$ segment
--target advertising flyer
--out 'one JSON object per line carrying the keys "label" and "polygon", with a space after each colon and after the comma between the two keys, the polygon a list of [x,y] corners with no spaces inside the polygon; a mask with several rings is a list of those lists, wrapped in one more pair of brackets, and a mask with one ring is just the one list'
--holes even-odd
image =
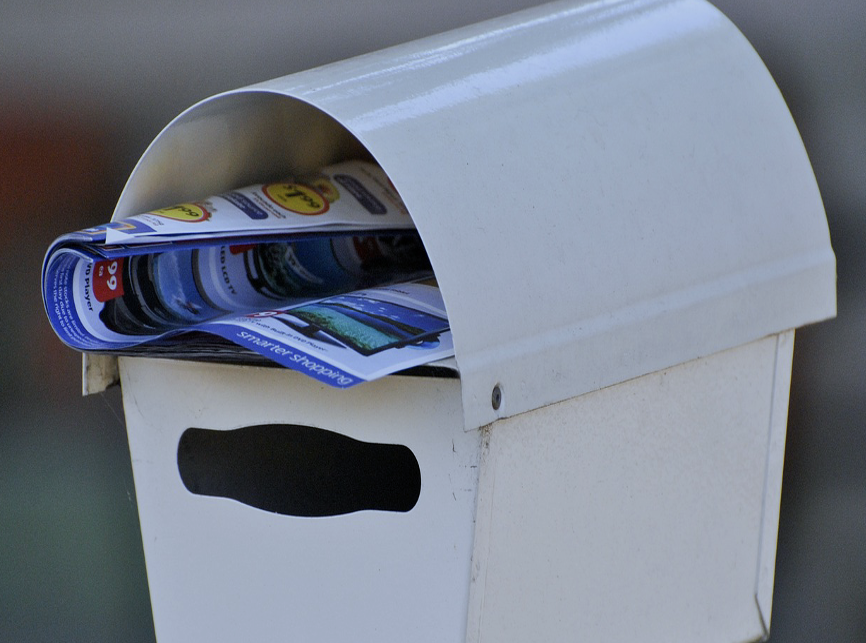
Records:
{"label": "advertising flyer", "polygon": [[404,205],[378,166],[363,162],[348,162],[326,168],[312,177],[251,186],[193,202],[168,207],[59,237],[47,251],[42,274],[43,303],[52,326],[62,342],[80,351],[244,361],[243,354],[256,355],[341,388],[448,357],[454,354],[446,312],[423,246]]}

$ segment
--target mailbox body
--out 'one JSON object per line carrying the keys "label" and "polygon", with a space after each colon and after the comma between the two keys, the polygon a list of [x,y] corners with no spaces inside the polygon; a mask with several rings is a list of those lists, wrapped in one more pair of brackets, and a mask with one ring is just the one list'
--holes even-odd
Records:
{"label": "mailbox body", "polygon": [[[550,640],[665,641],[751,641],[765,635],[769,624],[793,332],[786,332],[491,424],[483,429],[463,430],[459,379],[395,376],[347,391],[333,390],[291,371],[122,357],[124,400],[157,638],[162,643],[189,641],[403,641],[434,642]],[[418,460],[422,487],[416,506],[407,512],[366,511],[316,518],[276,514],[230,499],[192,494],[178,472],[178,442],[189,427],[223,430],[273,423],[321,427],[365,442],[407,445]]]}
{"label": "mailbox body", "polygon": [[[199,640],[446,641],[749,641],[767,635],[794,329],[835,314],[835,262],[817,186],[796,128],[771,77],[736,28],[703,0],[637,0],[555,3],[351,60],[219,95],[194,106],[170,123],[142,157],[119,200],[114,219],[358,156],[377,160],[399,191],[418,227],[441,288],[454,337],[455,355],[449,377],[394,376],[347,391],[328,390],[296,373],[273,369],[125,358],[85,357],[85,391],[100,390],[120,374],[156,625],[159,642]],[[414,454],[422,476],[417,504],[408,512],[369,511],[315,518],[272,514],[231,499],[194,494],[182,483],[177,448],[187,428],[227,431],[262,424],[305,425],[374,444],[402,444]]]}

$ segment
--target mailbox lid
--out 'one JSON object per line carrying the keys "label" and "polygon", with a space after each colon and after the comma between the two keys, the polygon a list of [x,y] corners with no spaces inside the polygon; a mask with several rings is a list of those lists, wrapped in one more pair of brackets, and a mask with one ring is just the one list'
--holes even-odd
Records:
{"label": "mailbox lid", "polygon": [[[751,46],[725,17],[703,0],[557,2],[426,39],[219,95],[190,108],[162,131],[140,161],[120,198],[115,218],[353,156],[370,155],[383,167],[405,200],[423,239],[441,287],[453,332],[467,429],[835,315],[835,263],[820,195],[802,142],[777,87]],[[494,386],[503,394],[498,410],[490,402]]]}

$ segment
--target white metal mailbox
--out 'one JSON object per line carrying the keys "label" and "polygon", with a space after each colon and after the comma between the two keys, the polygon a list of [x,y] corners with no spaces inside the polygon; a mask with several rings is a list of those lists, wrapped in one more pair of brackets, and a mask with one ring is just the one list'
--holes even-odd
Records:
{"label": "white metal mailbox", "polygon": [[[147,149],[120,198],[115,218],[358,156],[374,157],[401,193],[422,236],[442,291],[454,335],[455,358],[427,376],[396,375],[346,391],[328,389],[292,371],[122,357],[119,368],[158,641],[211,641],[749,641],[766,635],[769,623],[794,328],[835,314],[835,264],[818,189],[799,136],[780,94],[757,55],[732,24],[703,0],[635,0],[555,3],[419,41],[213,97],[180,114]],[[179,447],[191,427],[225,433],[261,425],[313,427],[369,444],[407,447],[421,478],[411,511],[368,510],[313,518],[272,513],[229,498],[195,494],[182,479]],[[98,390],[112,379],[113,360],[90,357],[85,362],[85,390]]]}

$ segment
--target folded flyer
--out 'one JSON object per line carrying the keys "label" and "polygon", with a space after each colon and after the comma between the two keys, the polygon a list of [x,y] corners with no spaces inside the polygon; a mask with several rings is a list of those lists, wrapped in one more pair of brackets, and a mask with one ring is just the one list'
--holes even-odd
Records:
{"label": "folded flyer", "polygon": [[382,171],[371,163],[351,161],[326,168],[316,175],[270,184],[254,185],[197,201],[156,210],[60,237],[48,249],[43,266],[42,286],[45,309],[55,331],[63,342],[77,350],[254,363],[264,359],[305,373],[322,382],[342,388],[453,355],[453,347],[446,313],[421,241],[401,200]]}

